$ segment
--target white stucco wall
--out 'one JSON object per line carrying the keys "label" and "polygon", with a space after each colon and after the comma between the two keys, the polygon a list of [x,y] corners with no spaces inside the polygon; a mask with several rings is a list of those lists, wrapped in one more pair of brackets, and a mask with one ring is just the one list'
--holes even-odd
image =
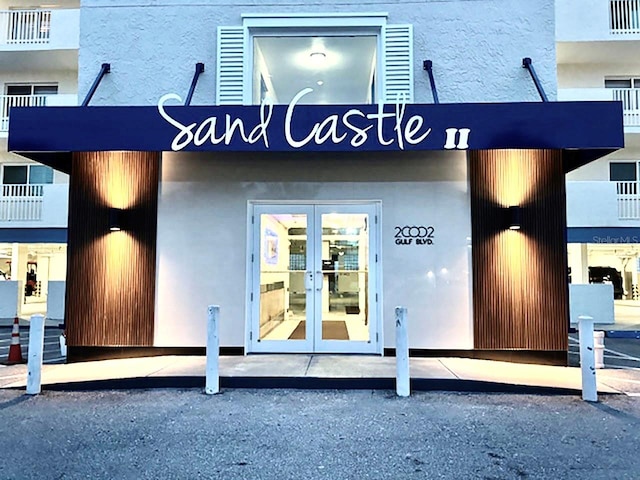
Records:
{"label": "white stucco wall", "polygon": [[423,59],[434,61],[434,73],[441,102],[540,101],[527,70],[521,67],[522,57],[531,57],[548,96],[552,99],[556,96],[556,68],[553,0],[448,0],[430,0],[408,4],[376,0],[362,3],[340,0],[312,3],[275,0],[266,4],[256,1],[235,4],[220,0],[205,2],[198,0],[163,1],[137,0],[83,0],[81,11],[81,30],[79,68],[79,92],[81,99],[88,90],[103,62],[111,62],[112,73],[104,79],[92,102],[96,105],[154,105],[160,96],[171,91],[183,95],[188,91],[196,62],[204,62],[207,69],[200,79],[192,104],[212,104],[215,98],[216,26],[240,26],[244,13],[310,13],[387,12],[389,24],[414,23],[414,82],[416,103],[432,103],[428,78],[422,67]]}
{"label": "white stucco wall", "polygon": [[[220,341],[223,346],[244,346],[246,341],[247,287],[247,206],[249,200],[300,201],[380,200],[382,204],[381,232],[383,324],[384,347],[394,347],[394,306],[405,305],[410,311],[409,335],[411,348],[452,348],[468,349],[473,347],[470,277],[470,208],[464,152],[404,153],[399,154],[359,155],[284,155],[230,154],[226,155],[169,153],[163,155],[158,218],[158,254],[155,346],[203,346],[206,338],[206,308],[209,303],[221,305]],[[434,225],[435,245],[400,246],[395,244],[396,225]]]}
{"label": "white stucco wall", "polygon": [[558,41],[590,41],[616,40],[609,34],[609,1],[605,0],[556,0],[555,4],[556,12],[556,29]]}

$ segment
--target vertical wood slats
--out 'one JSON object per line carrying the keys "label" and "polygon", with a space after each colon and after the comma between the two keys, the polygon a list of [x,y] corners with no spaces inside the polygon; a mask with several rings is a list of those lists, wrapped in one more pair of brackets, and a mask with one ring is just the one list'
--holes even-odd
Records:
{"label": "vertical wood slats", "polygon": [[[157,204],[159,169],[159,154],[152,152],[84,152],[74,154],[70,186],[68,241],[68,266],[65,319],[68,346],[149,346],[153,344],[156,256]],[[109,207],[123,209],[123,231],[109,232]]]}
{"label": "vertical wood slats", "polygon": [[[567,350],[568,308],[565,187],[561,151],[539,150],[474,151],[470,153],[469,162],[471,197],[474,325],[474,345],[476,349]],[[519,204],[522,208],[522,226],[520,231],[508,231],[504,207]]]}

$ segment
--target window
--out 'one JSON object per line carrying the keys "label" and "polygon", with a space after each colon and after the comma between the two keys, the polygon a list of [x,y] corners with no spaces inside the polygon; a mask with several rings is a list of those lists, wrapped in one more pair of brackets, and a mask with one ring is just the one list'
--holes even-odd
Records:
{"label": "window", "polygon": [[637,162],[612,162],[609,164],[610,172],[610,181],[616,182],[618,195],[637,195],[638,191],[637,176]]}
{"label": "window", "polygon": [[6,85],[5,90],[6,94],[2,100],[0,124],[0,130],[5,131],[8,127],[8,118],[11,107],[46,106],[47,95],[55,95],[58,91],[58,86],[54,84],[16,84],[14,85]]}
{"label": "window", "polygon": [[312,35],[304,36],[299,33],[293,35],[261,36],[253,36],[253,103],[258,104],[267,99],[275,104],[289,104],[296,94],[306,88],[313,89],[299,101],[306,104],[369,104],[375,102],[377,54],[378,37],[374,35],[356,35],[348,36]]}
{"label": "window", "polygon": [[6,85],[6,95],[52,95],[58,93],[58,86],[54,84],[21,84],[17,85]]}
{"label": "window", "polygon": [[640,88],[640,77],[636,78],[637,77],[628,77],[624,78],[622,77],[620,78],[611,78],[605,79],[605,88],[622,88],[620,89],[629,88]]}
{"label": "window", "polygon": [[635,162],[612,162],[609,164],[610,170],[610,181],[635,181],[637,178],[637,168]]}
{"label": "window", "polygon": [[41,165],[4,165],[2,171],[2,185],[23,185],[28,184],[32,185],[49,184],[53,183],[53,170],[49,167]]}
{"label": "window", "polygon": [[409,103],[413,102],[413,30],[411,25],[388,25],[385,14],[332,13],[334,14],[243,15],[243,26],[218,26],[217,50],[216,101],[218,105],[258,104],[265,100],[278,104],[287,104],[305,88],[313,89],[298,101],[307,104],[365,104],[402,101]]}

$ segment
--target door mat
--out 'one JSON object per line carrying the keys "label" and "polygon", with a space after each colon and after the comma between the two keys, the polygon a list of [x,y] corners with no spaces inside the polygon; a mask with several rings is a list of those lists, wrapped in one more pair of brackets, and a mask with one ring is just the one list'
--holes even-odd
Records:
{"label": "door mat", "polygon": [[[344,321],[324,321],[322,324],[322,338],[325,340],[349,340],[348,332]],[[305,339],[305,334],[306,322],[302,320],[288,338],[292,340],[300,340]]]}

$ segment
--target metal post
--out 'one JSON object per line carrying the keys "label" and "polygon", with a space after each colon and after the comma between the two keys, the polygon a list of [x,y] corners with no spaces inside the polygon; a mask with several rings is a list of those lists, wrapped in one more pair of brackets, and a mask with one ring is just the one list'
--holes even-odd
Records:
{"label": "metal post", "polygon": [[29,332],[28,371],[26,393],[30,395],[35,395],[41,393],[41,374],[43,358],[44,338],[44,316],[39,314],[31,316]]}
{"label": "metal post", "polygon": [[548,102],[548,99],[534,68],[532,62],[531,58],[525,57],[522,61],[522,67],[528,70],[536,88],[543,102]]}
{"label": "metal post", "polygon": [[428,73],[434,104],[439,104],[439,99],[433,73],[433,62],[430,60],[423,60],[423,69]]}
{"label": "metal post", "polygon": [[191,102],[200,74],[204,72],[205,68],[204,63],[196,63],[195,67],[195,71],[190,88],[188,92],[187,97],[185,102],[185,106],[189,106]]}
{"label": "metal post", "polygon": [[99,72],[84,100],[82,104],[83,107],[89,106],[88,105],[99,85],[101,81],[105,74],[110,73],[110,63],[103,63]]}
{"label": "metal post", "polygon": [[396,331],[396,387],[397,395],[403,397],[408,397],[410,394],[410,377],[409,354],[407,328],[407,309],[404,307],[395,307]]}
{"label": "metal post", "polygon": [[582,399],[591,402],[598,402],[597,391],[593,331],[594,333],[594,319],[589,316],[578,316],[579,324],[580,360],[582,379]]}
{"label": "metal post", "polygon": [[206,356],[206,375],[205,394],[215,394],[219,393],[219,339],[218,331],[219,321],[219,314],[220,306],[213,305],[208,307],[207,339]]}

